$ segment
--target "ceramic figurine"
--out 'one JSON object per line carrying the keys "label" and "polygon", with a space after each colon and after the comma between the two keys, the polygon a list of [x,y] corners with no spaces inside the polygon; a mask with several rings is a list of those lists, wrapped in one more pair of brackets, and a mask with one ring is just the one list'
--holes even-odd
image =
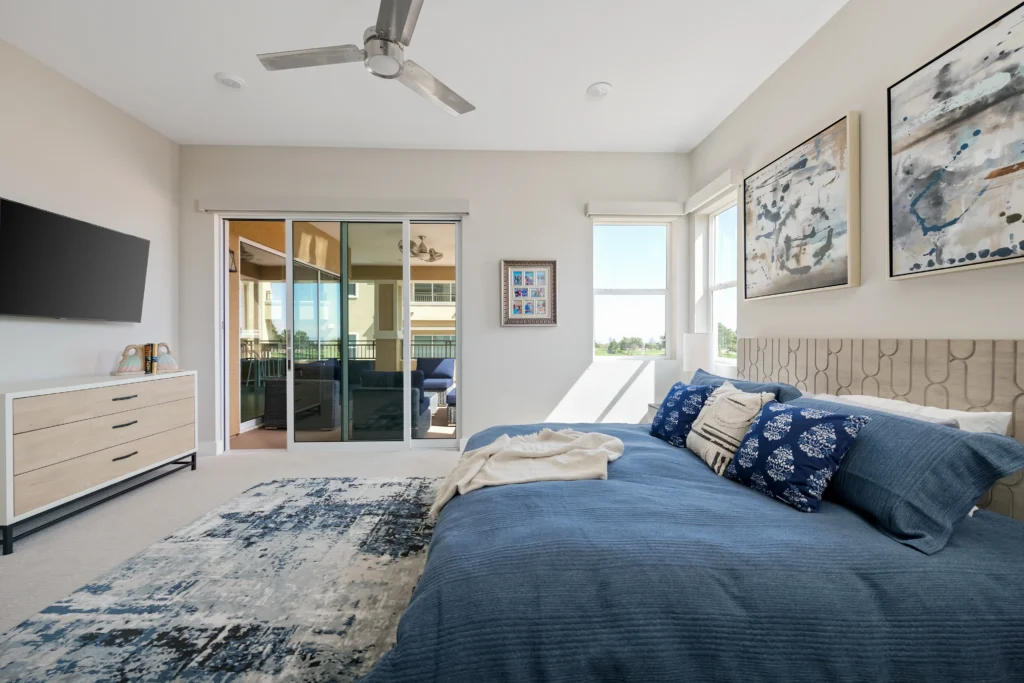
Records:
{"label": "ceramic figurine", "polygon": [[119,376],[126,375],[138,375],[145,374],[144,358],[145,354],[143,345],[128,345],[125,348],[115,371],[110,374]]}
{"label": "ceramic figurine", "polygon": [[177,360],[171,351],[168,343],[159,343],[157,346],[157,353],[154,362],[155,367],[154,372],[160,373],[179,372],[181,368]]}

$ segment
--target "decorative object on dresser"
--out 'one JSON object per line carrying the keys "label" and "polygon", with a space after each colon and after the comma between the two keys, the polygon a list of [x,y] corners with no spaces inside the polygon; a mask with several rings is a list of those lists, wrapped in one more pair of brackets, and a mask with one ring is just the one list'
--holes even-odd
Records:
{"label": "decorative object on dresser", "polygon": [[[196,469],[196,372],[192,371],[157,375],[138,374],[114,379],[103,377],[66,381],[56,380],[0,386],[0,413],[3,432],[0,489],[0,526],[4,555],[12,553],[14,541],[117,495],[184,468]],[[174,468],[91,502],[80,500],[108,488],[173,464]],[[50,513],[44,521],[34,519],[43,513]],[[58,510],[67,513],[50,518]],[[29,526],[18,534],[17,527]]]}
{"label": "decorative object on dresser", "polygon": [[502,306],[501,324],[505,326],[524,325],[557,325],[557,298],[556,261],[523,261],[501,260]]}
{"label": "decorative object on dresser", "polygon": [[1024,90],[1022,86],[1024,35],[1024,3],[1015,8],[889,88],[889,188],[890,194],[889,277],[897,278],[1020,262],[1024,254],[1024,169],[1020,153],[1024,140]]}
{"label": "decorative object on dresser", "polygon": [[115,370],[111,374],[115,376],[132,376],[143,375],[147,373],[146,367],[148,363],[147,359],[148,353],[145,345],[128,345],[125,348]]}
{"label": "decorative object on dresser", "polygon": [[[909,403],[956,410],[1012,413],[1008,435],[1024,443],[1024,340],[925,340],[741,338],[738,342],[738,374],[742,379],[788,382],[806,393],[835,395],[864,395],[903,400]],[[977,504],[1024,522],[1024,475],[1023,471],[1003,478]]]}
{"label": "decorative object on dresser", "polygon": [[860,221],[859,114],[851,113],[744,180],[744,296],[746,300],[806,292],[860,286]]}

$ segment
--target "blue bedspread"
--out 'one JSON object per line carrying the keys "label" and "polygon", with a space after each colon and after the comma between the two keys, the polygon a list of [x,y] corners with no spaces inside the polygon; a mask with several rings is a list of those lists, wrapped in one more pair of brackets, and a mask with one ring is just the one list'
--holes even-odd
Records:
{"label": "blue bedspread", "polygon": [[[546,482],[486,488],[454,499],[446,506],[437,525],[424,573],[398,629],[398,642],[364,681],[371,683],[444,681],[454,683],[634,681],[638,683],[698,681],[791,682],[1024,681],[1024,525],[986,510],[961,522],[947,547],[931,557],[891,540],[850,510],[826,501],[819,514],[804,514],[715,474],[695,456],[650,437],[642,425],[574,425],[576,429],[614,434],[625,442],[625,455],[610,465],[608,481]],[[473,436],[468,448],[483,446],[501,434],[535,433],[541,425],[494,428]]]}

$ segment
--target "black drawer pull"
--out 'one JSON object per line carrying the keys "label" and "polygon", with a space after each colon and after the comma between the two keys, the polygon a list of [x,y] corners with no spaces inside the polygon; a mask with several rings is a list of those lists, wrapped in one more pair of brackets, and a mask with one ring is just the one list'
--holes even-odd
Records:
{"label": "black drawer pull", "polygon": [[112,459],[112,462],[114,462],[126,459],[138,454],[138,450],[123,456],[116,457]]}
{"label": "black drawer pull", "polygon": [[112,401],[123,401],[133,399],[138,397],[137,393],[136,395],[132,395],[112,398]]}
{"label": "black drawer pull", "polygon": [[137,420],[133,420],[133,421],[126,423],[112,426],[113,429],[115,429],[127,427],[135,424],[139,421]]}

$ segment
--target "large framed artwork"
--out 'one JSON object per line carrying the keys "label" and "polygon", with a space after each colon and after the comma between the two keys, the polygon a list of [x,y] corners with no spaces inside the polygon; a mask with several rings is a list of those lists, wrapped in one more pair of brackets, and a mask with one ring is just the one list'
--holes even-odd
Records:
{"label": "large framed artwork", "polygon": [[852,112],[744,180],[744,299],[749,300],[856,286],[860,285],[860,223],[859,114]]}
{"label": "large framed artwork", "polygon": [[502,326],[527,325],[557,325],[557,300],[556,261],[545,261],[501,260],[502,312],[501,322]]}
{"label": "large framed artwork", "polygon": [[1023,3],[888,89],[890,194],[889,277],[900,278],[1021,262],[1024,255],[1024,31],[1024,7]]}

